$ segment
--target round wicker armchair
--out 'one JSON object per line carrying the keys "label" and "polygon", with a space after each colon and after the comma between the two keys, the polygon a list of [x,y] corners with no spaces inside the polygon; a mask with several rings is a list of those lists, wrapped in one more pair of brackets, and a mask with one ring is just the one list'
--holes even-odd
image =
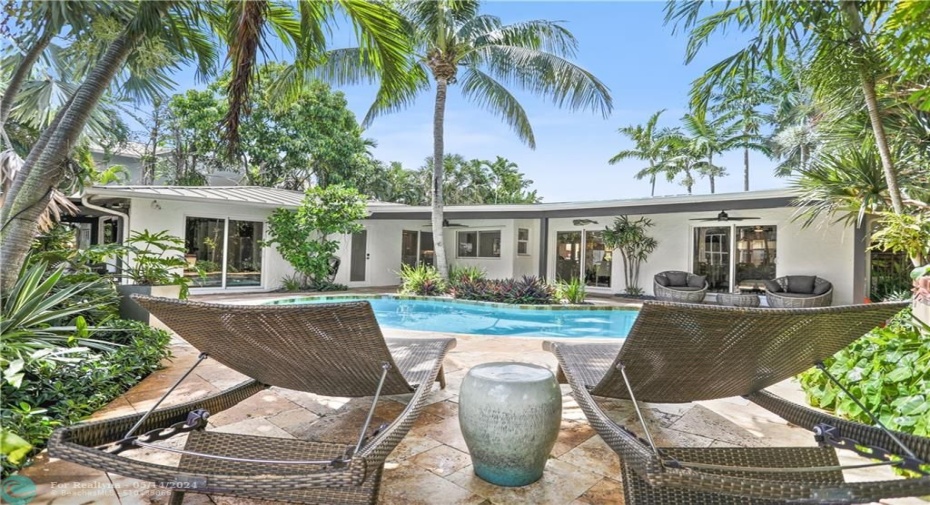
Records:
{"label": "round wicker armchair", "polygon": [[688,303],[702,303],[704,299],[709,285],[703,276],[699,276],[691,273],[678,271],[665,271],[655,275],[653,286],[654,294],[658,300]]}
{"label": "round wicker armchair", "polygon": [[[811,293],[799,293],[794,291],[791,281],[792,276],[775,278],[774,282],[780,289],[774,292],[770,283],[766,282],[765,296],[769,307],[778,308],[805,308],[830,306],[832,302],[833,286],[829,281],[818,277],[813,279],[813,289]],[[793,276],[797,278],[802,276]]]}

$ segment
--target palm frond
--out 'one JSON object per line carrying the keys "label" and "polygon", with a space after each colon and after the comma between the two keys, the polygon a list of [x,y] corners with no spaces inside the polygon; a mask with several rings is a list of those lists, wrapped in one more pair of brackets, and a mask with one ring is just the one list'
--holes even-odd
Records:
{"label": "palm frond", "polygon": [[226,35],[229,46],[228,60],[231,66],[229,82],[227,86],[227,94],[229,98],[229,108],[223,121],[226,138],[230,152],[234,151],[238,143],[239,137],[238,131],[242,116],[248,113],[249,95],[262,42],[265,20],[268,9],[268,0],[231,0],[229,4],[228,22]]}
{"label": "palm frond", "polygon": [[525,111],[514,96],[501,84],[488,75],[475,68],[468,68],[461,77],[462,91],[464,96],[489,111],[496,114],[510,126],[520,139],[531,148],[535,149],[535,137]]}

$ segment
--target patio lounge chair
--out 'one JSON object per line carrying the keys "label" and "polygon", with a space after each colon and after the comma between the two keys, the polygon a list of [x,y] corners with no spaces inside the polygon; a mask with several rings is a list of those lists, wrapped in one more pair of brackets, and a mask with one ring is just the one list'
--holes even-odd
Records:
{"label": "patio lounge chair", "polygon": [[833,286],[829,281],[815,276],[785,276],[769,281],[764,281],[767,304],[771,307],[782,308],[797,308],[830,306],[832,302]]}
{"label": "patio lounge chair", "polygon": [[[914,468],[930,459],[930,439],[843,420],[784,400],[763,389],[791,377],[829,357],[906,306],[906,302],[794,310],[723,307],[646,301],[625,343],[616,344],[544,342],[543,347],[557,355],[560,379],[569,383],[575,399],[602,439],[620,455],[625,504],[858,503],[890,497],[917,496],[930,494],[930,474],[914,479],[845,483],[833,447],[856,449],[865,446],[876,448],[871,457],[889,462],[888,452],[903,456],[899,465]],[[792,423],[817,433],[821,447],[702,448],[656,447],[636,402],[681,403],[741,395]],[[604,398],[632,399],[646,440],[612,421],[597,403]]]}
{"label": "patio lounge chair", "polygon": [[686,272],[678,271],[665,271],[655,275],[653,287],[655,296],[658,300],[688,303],[701,303],[704,299],[709,285],[705,277]]}
{"label": "patio lounge chair", "polygon": [[[237,306],[178,301],[161,298],[134,296],[135,300],[202,352],[198,363],[208,356],[253,379],[206,399],[148,412],[57,429],[49,443],[51,455],[108,472],[153,482],[173,489],[171,503],[181,503],[184,491],[304,503],[376,503],[384,461],[413,425],[435,380],[444,388],[443,357],[455,344],[455,339],[384,339],[368,302],[271,306]],[[359,429],[358,442],[351,445],[232,434],[205,430],[208,415],[224,410],[271,386],[275,386],[327,396],[346,397],[374,397],[368,418]],[[391,423],[369,433],[368,427],[379,395],[413,394],[403,412]],[[182,453],[177,466],[144,462],[119,454],[137,448],[155,448]],[[184,450],[152,444],[177,433],[189,434]]]}

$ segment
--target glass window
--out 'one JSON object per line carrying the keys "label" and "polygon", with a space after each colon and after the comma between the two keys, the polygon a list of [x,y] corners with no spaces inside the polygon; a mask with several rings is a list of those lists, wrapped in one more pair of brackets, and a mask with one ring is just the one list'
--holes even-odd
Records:
{"label": "glass window", "polygon": [[478,256],[488,258],[499,258],[501,253],[501,231],[482,231],[477,233],[479,237],[478,242]]}
{"label": "glass window", "polygon": [[738,259],[736,266],[736,285],[738,290],[746,290],[761,291],[764,287],[762,281],[775,279],[776,233],[776,226],[750,226],[744,227],[736,226],[736,250]]}
{"label": "glass window", "polygon": [[557,243],[556,248],[556,280],[560,282],[570,282],[571,280],[580,278],[581,256],[582,232],[578,231],[570,231],[568,232],[557,232],[556,239]]}
{"label": "glass window", "polygon": [[223,271],[225,240],[224,234],[225,220],[189,217],[186,221],[186,233],[185,237],[186,249],[186,257],[189,267],[184,274],[191,278],[193,287],[223,287]]}
{"label": "glass window", "polygon": [[528,255],[529,243],[529,229],[523,228],[518,228],[517,247],[517,255]]}
{"label": "glass window", "polygon": [[612,252],[607,250],[602,237],[602,232],[598,231],[589,232],[585,231],[585,281],[586,285],[594,287],[611,287]]}
{"label": "glass window", "polygon": [[694,229],[694,258],[693,265],[695,274],[706,276],[710,292],[730,292],[730,247],[731,227],[726,227],[700,227]]}
{"label": "glass window", "polygon": [[226,287],[251,286],[261,286],[261,266],[262,248],[260,244],[263,234],[263,223],[258,222],[229,220],[229,232],[226,260]]}
{"label": "glass window", "polygon": [[458,257],[478,257],[478,252],[477,242],[478,240],[478,232],[457,232],[457,243]]}
{"label": "glass window", "polygon": [[499,258],[501,253],[501,231],[461,231],[456,233],[457,251],[457,257],[464,258],[473,258],[477,257],[486,258]]}

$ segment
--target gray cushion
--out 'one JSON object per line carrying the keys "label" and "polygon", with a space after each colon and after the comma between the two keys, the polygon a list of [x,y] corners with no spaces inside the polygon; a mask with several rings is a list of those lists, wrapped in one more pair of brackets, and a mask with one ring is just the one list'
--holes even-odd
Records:
{"label": "gray cushion", "polygon": [[662,275],[656,275],[654,278],[656,283],[661,286],[665,287],[669,286],[669,280],[666,276]]}
{"label": "gray cushion", "polygon": [[688,274],[685,272],[666,272],[665,274],[669,281],[668,286],[675,287],[684,286],[688,286]]}
{"label": "gray cushion", "polygon": [[779,292],[776,296],[787,298],[810,298],[816,295],[806,294],[786,292]]}
{"label": "gray cushion", "polygon": [[703,285],[701,288],[697,288],[688,286],[671,286],[671,290],[672,289],[676,291],[697,292],[703,290]]}
{"label": "gray cushion", "polygon": [[828,282],[821,279],[821,282],[817,283],[816,281],[812,293],[814,295],[822,295],[828,292],[832,288],[832,284]]}
{"label": "gray cushion", "polygon": [[687,283],[688,283],[688,287],[701,289],[705,287],[704,286],[706,281],[706,276],[696,275],[689,275]]}
{"label": "gray cushion", "polygon": [[763,283],[767,291],[777,293],[782,291],[782,287],[779,283],[773,280],[762,280]]}
{"label": "gray cushion", "polygon": [[787,284],[787,292],[799,294],[812,294],[816,277],[814,276],[786,276]]}

